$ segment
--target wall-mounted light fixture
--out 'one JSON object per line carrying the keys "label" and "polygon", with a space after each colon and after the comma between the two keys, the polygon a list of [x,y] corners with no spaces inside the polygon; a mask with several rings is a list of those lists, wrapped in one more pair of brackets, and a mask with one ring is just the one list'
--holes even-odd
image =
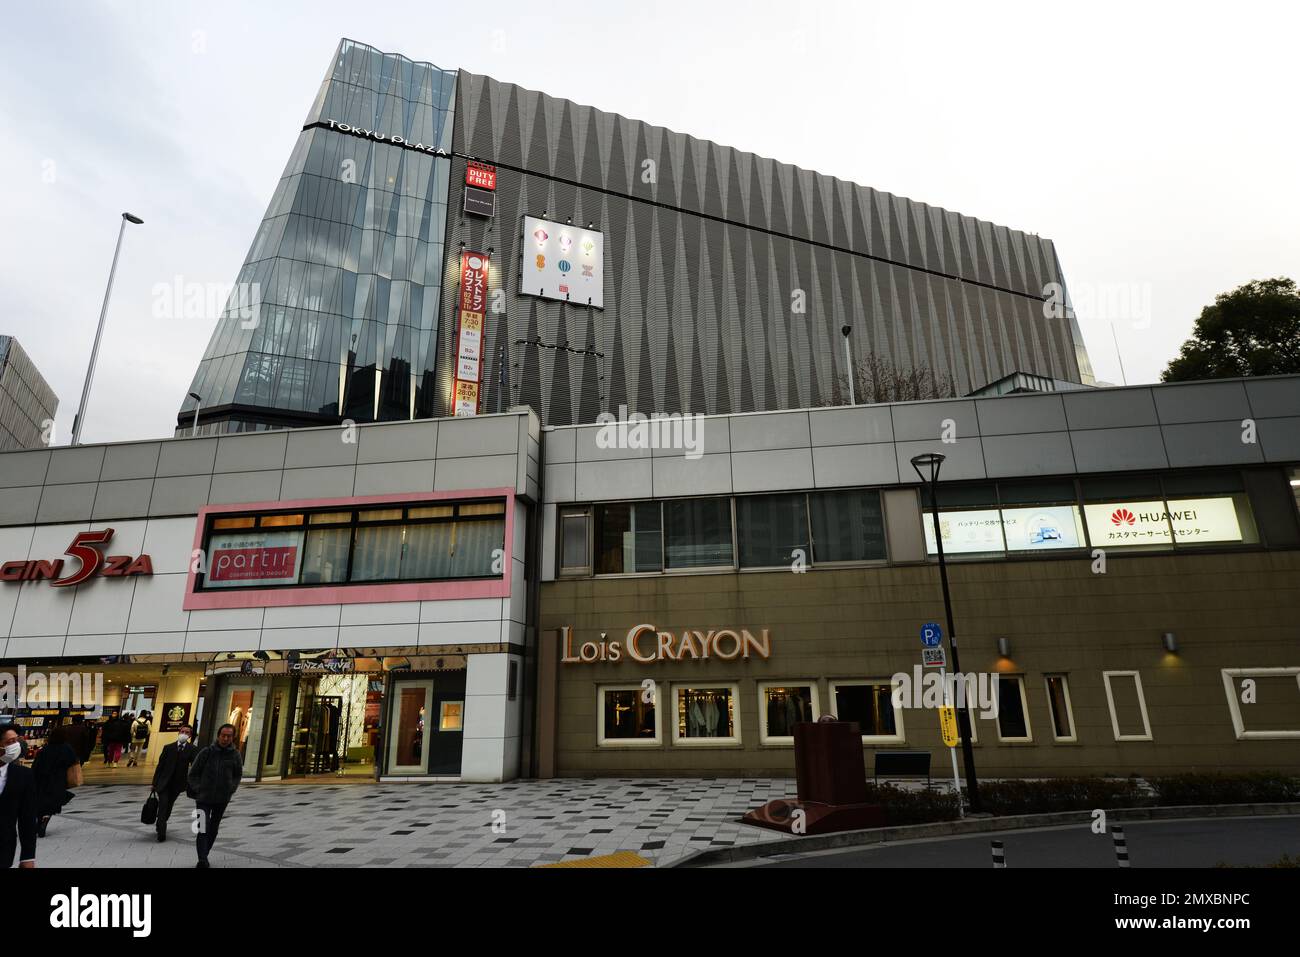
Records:
{"label": "wall-mounted light fixture", "polygon": [[997,648],[999,656],[1008,659],[1011,655],[1011,643],[1009,638],[1000,636],[997,640]]}
{"label": "wall-mounted light fixture", "polygon": [[1175,634],[1171,632],[1167,632],[1162,635],[1162,644],[1166,652],[1173,654],[1178,653],[1178,642]]}

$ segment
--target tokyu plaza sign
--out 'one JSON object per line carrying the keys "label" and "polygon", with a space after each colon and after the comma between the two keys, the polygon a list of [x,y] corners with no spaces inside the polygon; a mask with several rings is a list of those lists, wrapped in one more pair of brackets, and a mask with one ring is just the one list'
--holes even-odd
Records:
{"label": "tokyu plaza sign", "polygon": [[748,630],[685,630],[677,634],[667,631],[659,631],[653,624],[640,624],[631,628],[623,641],[608,639],[604,632],[599,641],[586,641],[575,650],[573,646],[573,629],[567,625],[561,628],[562,647],[561,664],[579,664],[600,662],[617,663],[627,658],[640,663],[651,663],[661,661],[706,660],[713,659],[728,661],[755,657],[766,659],[770,658],[771,644],[768,629],[762,629],[757,636]]}

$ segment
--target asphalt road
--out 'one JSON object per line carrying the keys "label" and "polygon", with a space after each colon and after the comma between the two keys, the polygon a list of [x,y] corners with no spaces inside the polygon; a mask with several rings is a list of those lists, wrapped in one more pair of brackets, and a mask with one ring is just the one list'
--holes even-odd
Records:
{"label": "asphalt road", "polygon": [[[1007,867],[1116,868],[1111,834],[1095,835],[1086,824],[876,845],[763,859],[731,866],[846,868],[992,868],[991,840],[1003,841]],[[1161,822],[1125,823],[1124,827],[1131,867],[1208,868],[1223,864],[1231,866],[1257,866],[1274,864],[1283,854],[1300,860],[1300,816],[1247,818],[1209,818]]]}

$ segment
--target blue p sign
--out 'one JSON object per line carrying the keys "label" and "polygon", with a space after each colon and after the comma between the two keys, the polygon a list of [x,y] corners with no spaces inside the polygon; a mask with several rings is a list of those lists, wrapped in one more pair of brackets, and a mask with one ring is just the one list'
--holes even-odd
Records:
{"label": "blue p sign", "polygon": [[925,647],[936,647],[941,644],[942,634],[940,627],[937,623],[926,623],[921,627],[920,634],[921,643]]}

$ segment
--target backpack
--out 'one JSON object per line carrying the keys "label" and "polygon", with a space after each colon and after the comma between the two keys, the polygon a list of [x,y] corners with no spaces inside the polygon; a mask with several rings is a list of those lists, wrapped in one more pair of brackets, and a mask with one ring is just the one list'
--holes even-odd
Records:
{"label": "backpack", "polygon": [[134,739],[138,741],[147,740],[149,733],[149,726],[147,722],[139,719],[134,725],[133,734]]}

